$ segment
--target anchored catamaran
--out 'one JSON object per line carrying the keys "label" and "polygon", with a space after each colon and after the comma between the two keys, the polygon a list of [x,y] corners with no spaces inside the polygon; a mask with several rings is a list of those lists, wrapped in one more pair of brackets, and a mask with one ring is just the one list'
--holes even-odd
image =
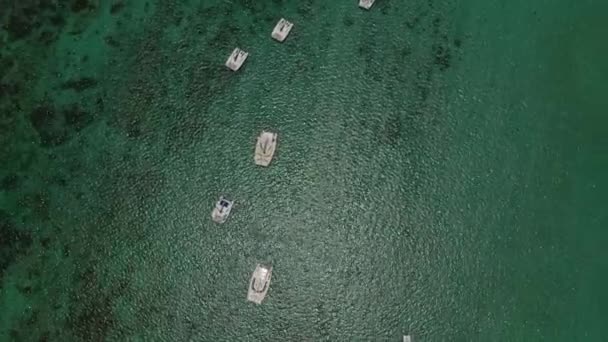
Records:
{"label": "anchored catamaran", "polygon": [[277,134],[275,133],[263,131],[260,135],[257,140],[255,151],[254,159],[256,164],[262,166],[268,166],[272,159],[276,149],[277,139]]}
{"label": "anchored catamaran", "polygon": [[270,283],[272,272],[272,266],[268,265],[261,264],[257,264],[256,268],[253,273],[250,282],[247,298],[248,300],[257,304],[261,304],[265,297],[268,291]]}
{"label": "anchored catamaran", "polygon": [[293,26],[293,23],[292,23],[288,21],[283,18],[282,17],[274,28],[271,35],[274,39],[280,42],[282,42],[285,40]]}
{"label": "anchored catamaran", "polygon": [[367,10],[369,10],[372,6],[374,4],[375,0],[359,0],[359,7],[363,8]]}
{"label": "anchored catamaran", "polygon": [[219,223],[224,223],[227,219],[229,215],[233,205],[233,201],[227,200],[222,195],[218,201],[217,201],[215,206],[212,212],[212,218],[214,222]]}
{"label": "anchored catamaran", "polygon": [[248,53],[238,48],[235,48],[227,60],[225,64],[228,68],[234,71],[236,71],[241,68],[241,67],[247,58],[248,57]]}

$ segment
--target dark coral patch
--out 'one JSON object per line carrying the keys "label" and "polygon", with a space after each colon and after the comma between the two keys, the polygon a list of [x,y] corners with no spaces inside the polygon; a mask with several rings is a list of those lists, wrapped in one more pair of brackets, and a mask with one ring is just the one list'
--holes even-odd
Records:
{"label": "dark coral patch", "polygon": [[49,202],[48,195],[44,192],[42,193],[28,194],[19,199],[18,202],[19,206],[25,208],[29,208],[32,212],[35,215],[42,220],[49,220]]}
{"label": "dark coral patch", "polygon": [[67,140],[67,134],[64,127],[62,127],[61,119],[58,115],[54,108],[48,105],[43,105],[35,108],[30,115],[30,121],[40,137],[42,145],[47,147],[61,145]]}
{"label": "dark coral patch", "polygon": [[12,69],[15,64],[15,60],[9,57],[4,57],[0,58],[0,79],[4,77]]}
{"label": "dark coral patch", "polygon": [[93,8],[94,8],[94,6],[90,1],[86,0],[72,0],[71,3],[70,7],[73,12],[80,12],[87,11]]}
{"label": "dark coral patch", "polygon": [[409,45],[405,45],[401,50],[400,52],[400,56],[401,58],[405,58],[411,55],[412,53],[412,49]]}
{"label": "dark coral patch", "polygon": [[120,0],[118,0],[111,5],[110,9],[110,13],[114,15],[114,14],[118,14],[120,12],[124,9],[125,5],[124,1]]}
{"label": "dark coral patch", "polygon": [[66,140],[66,133],[61,124],[54,108],[47,106],[40,106],[35,108],[30,115],[30,122],[40,137],[43,146],[55,146],[63,144]]}
{"label": "dark coral patch", "polygon": [[44,248],[48,248],[51,242],[51,239],[49,237],[45,237],[40,239],[40,245]]}
{"label": "dark coral patch", "polygon": [[70,324],[72,329],[76,335],[83,339],[81,341],[104,341],[109,331],[115,323],[115,321],[111,298],[104,295],[95,295],[91,297],[83,310],[70,319]]}
{"label": "dark coral patch", "polygon": [[31,198],[31,205],[34,212],[40,219],[45,220],[49,220],[49,201],[47,193],[35,193]]}
{"label": "dark coral patch", "polygon": [[20,255],[24,254],[26,250],[32,245],[32,239],[30,234],[17,229],[14,225],[9,214],[4,211],[0,210],[0,278],[6,268],[12,264]]}
{"label": "dark coral patch", "polygon": [[54,26],[59,27],[61,27],[65,25],[65,19],[59,14],[53,14],[49,19],[50,23]]}
{"label": "dark coral patch", "polygon": [[21,294],[26,295],[24,296],[29,296],[33,293],[33,289],[32,286],[28,285],[18,285],[17,288]]}
{"label": "dark coral patch", "polygon": [[17,189],[20,185],[20,180],[19,178],[16,174],[12,173],[3,178],[0,184],[0,189],[7,191],[11,191]]}
{"label": "dark coral patch", "polygon": [[462,40],[458,38],[455,38],[453,42],[454,46],[458,48],[460,48],[462,45]]}
{"label": "dark coral patch", "polygon": [[42,31],[39,36],[38,41],[43,44],[48,46],[50,44],[56,41],[57,40],[57,36],[55,32],[51,31]]}
{"label": "dark coral patch", "polygon": [[116,48],[120,46],[119,42],[113,37],[111,36],[107,36],[105,37],[104,38],[104,42],[110,46]]}
{"label": "dark coral patch", "polygon": [[41,129],[45,126],[50,124],[54,120],[55,112],[53,108],[49,106],[44,105],[38,107],[33,110],[30,116],[30,119],[35,129]]}
{"label": "dark coral patch", "polygon": [[46,342],[50,341],[50,332],[46,331],[41,334],[38,341],[41,342]]}
{"label": "dark coral patch", "polygon": [[[26,38],[35,33],[38,29],[46,24],[59,28],[65,26],[65,20],[59,12],[61,5],[58,6],[57,1],[45,0],[37,1],[15,1],[9,14],[5,19],[2,26],[9,34],[10,40],[17,40]],[[0,6],[3,10],[9,4],[3,4],[0,0]],[[46,30],[42,35],[47,38],[51,35]],[[48,38],[43,41],[47,42]]]}
{"label": "dark coral patch", "polygon": [[39,0],[37,5],[39,9],[53,11],[53,10],[57,10],[57,2],[54,0]]}
{"label": "dark coral patch", "polygon": [[65,123],[71,128],[77,131],[81,130],[89,124],[91,123],[92,119],[90,115],[85,111],[81,109],[81,108],[74,104],[63,111],[63,114],[65,119]]}
{"label": "dark coral patch", "polygon": [[73,303],[79,304],[79,307],[72,307],[67,322],[68,327],[80,341],[105,341],[109,332],[112,328],[116,321],[113,308],[112,297],[104,292],[99,281],[98,275],[94,268],[90,266],[78,274],[79,284],[79,290],[73,294]]}
{"label": "dark coral patch", "polygon": [[13,14],[9,17],[8,22],[3,27],[9,32],[10,36],[14,39],[20,39],[24,38],[30,34],[34,28],[31,22],[25,18],[17,14]]}
{"label": "dark coral patch", "polygon": [[73,90],[77,92],[81,92],[92,87],[94,87],[97,85],[97,81],[93,78],[89,77],[82,77],[75,79],[71,79],[63,83],[61,87],[63,90],[69,89]]}
{"label": "dark coral patch", "polygon": [[18,94],[20,90],[20,88],[17,84],[13,83],[0,83],[0,98],[7,96],[7,97],[10,96]]}
{"label": "dark coral patch", "polygon": [[96,101],[96,106],[99,111],[102,112],[104,111],[104,102],[103,98],[99,97]]}
{"label": "dark coral patch", "polygon": [[37,107],[30,113],[30,122],[40,137],[41,143],[44,147],[52,147],[60,145],[64,143],[69,139],[71,135],[83,129],[93,121],[93,117],[86,111],[81,108],[76,103],[58,110],[48,103]]}
{"label": "dark coral patch", "polygon": [[439,68],[439,70],[444,71],[448,69],[451,65],[451,54],[450,49],[438,44],[433,47],[434,58],[434,62]]}
{"label": "dark coral patch", "polygon": [[129,121],[126,126],[126,132],[128,137],[131,138],[137,138],[141,136],[143,132],[142,130],[142,126],[140,121],[136,119]]}

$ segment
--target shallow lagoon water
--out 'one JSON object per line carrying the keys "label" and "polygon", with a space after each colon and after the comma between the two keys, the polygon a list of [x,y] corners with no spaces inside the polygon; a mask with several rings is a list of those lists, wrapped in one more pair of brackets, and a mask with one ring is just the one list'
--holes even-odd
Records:
{"label": "shallow lagoon water", "polygon": [[[357,9],[355,1],[232,1],[0,2],[2,6],[0,113],[0,244],[0,339],[20,341],[221,341],[225,340],[396,341],[407,331],[420,341],[601,341],[605,334],[608,257],[606,252],[608,143],[605,133],[607,46],[602,43],[608,29],[601,14],[608,9],[601,1],[418,1],[399,2],[378,0],[370,12]],[[248,280],[257,262],[273,263],[273,282],[263,306],[245,301]],[[279,149],[269,169],[253,165],[254,138],[263,129],[279,132]],[[230,219],[220,227],[211,221],[210,212],[220,193],[236,200]],[[240,72],[230,72],[222,64],[236,45],[251,53]],[[283,45],[271,40],[270,31],[281,16],[296,24]]]}

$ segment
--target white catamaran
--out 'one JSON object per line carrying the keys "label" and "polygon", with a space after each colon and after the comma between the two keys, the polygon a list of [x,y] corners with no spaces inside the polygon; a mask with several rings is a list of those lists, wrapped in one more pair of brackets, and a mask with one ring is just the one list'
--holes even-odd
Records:
{"label": "white catamaran", "polygon": [[294,24],[290,22],[283,18],[282,17],[274,28],[271,35],[274,39],[280,42],[283,42],[286,38],[290,32]]}
{"label": "white catamaran", "polygon": [[235,48],[227,60],[225,64],[227,67],[233,71],[235,71],[239,70],[247,58],[248,57],[248,53],[238,48]]}
{"label": "white catamaran", "polygon": [[277,134],[270,132],[263,131],[257,139],[255,150],[254,160],[257,165],[264,166],[268,166],[273,158],[276,149],[277,139]]}
{"label": "white catamaran", "polygon": [[367,10],[369,10],[372,6],[374,4],[375,0],[359,0],[359,7],[363,8]]}
{"label": "white catamaran", "polygon": [[268,291],[271,279],[272,271],[272,265],[257,264],[251,278],[248,290],[247,299],[248,300],[257,304],[261,304],[265,297]]}
{"label": "white catamaran", "polygon": [[216,203],[211,215],[214,222],[219,223],[224,223],[227,219],[231,211],[233,205],[233,201],[227,200],[222,195]]}

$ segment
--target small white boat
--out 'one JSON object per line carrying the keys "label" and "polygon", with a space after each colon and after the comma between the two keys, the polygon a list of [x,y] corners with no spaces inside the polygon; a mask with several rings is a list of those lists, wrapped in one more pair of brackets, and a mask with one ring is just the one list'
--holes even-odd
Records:
{"label": "small white boat", "polygon": [[270,132],[263,131],[257,139],[254,158],[256,164],[262,166],[268,166],[272,159],[276,149],[277,139],[277,134]]}
{"label": "small white boat", "polygon": [[412,339],[410,335],[404,335],[403,338],[403,342],[412,342]]}
{"label": "small white boat", "polygon": [[248,300],[257,304],[261,304],[265,297],[268,291],[271,279],[272,271],[272,266],[268,265],[261,264],[257,264],[256,268],[253,273],[250,282],[247,298]]}
{"label": "small white boat", "polygon": [[218,201],[217,201],[215,206],[212,212],[212,218],[214,222],[219,223],[224,223],[227,219],[230,213],[233,206],[233,201],[227,200],[222,195]]}
{"label": "small white boat", "polygon": [[294,24],[288,21],[283,18],[282,17],[274,28],[271,37],[280,42],[283,42],[286,38],[290,32]]}
{"label": "small white boat", "polygon": [[374,4],[375,0],[359,0],[359,7],[363,8],[367,10],[369,10],[372,6]]}
{"label": "small white boat", "polygon": [[238,48],[235,48],[227,60],[225,64],[228,68],[234,71],[236,71],[241,68],[241,67],[247,58],[248,57],[248,53]]}

